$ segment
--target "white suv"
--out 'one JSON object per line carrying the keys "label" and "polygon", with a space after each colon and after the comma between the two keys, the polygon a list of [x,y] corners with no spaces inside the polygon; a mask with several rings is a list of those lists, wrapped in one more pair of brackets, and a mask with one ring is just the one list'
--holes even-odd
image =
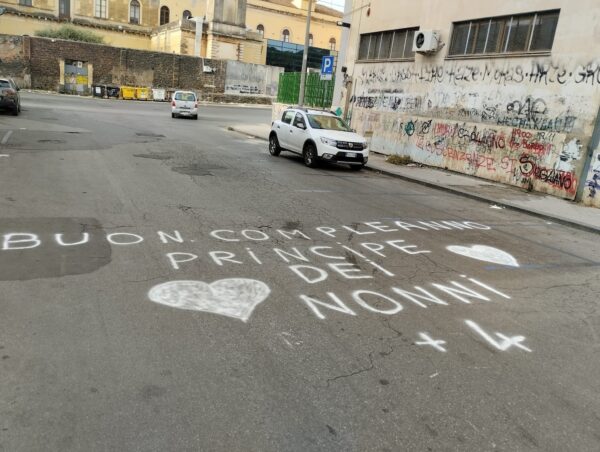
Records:
{"label": "white suv", "polygon": [[317,166],[320,160],[348,164],[352,170],[359,170],[367,163],[369,152],[365,138],[353,132],[342,119],[330,112],[300,108],[289,108],[284,111],[281,119],[273,122],[269,138],[269,150],[271,155],[278,156],[283,149],[302,155],[307,166],[312,167]]}

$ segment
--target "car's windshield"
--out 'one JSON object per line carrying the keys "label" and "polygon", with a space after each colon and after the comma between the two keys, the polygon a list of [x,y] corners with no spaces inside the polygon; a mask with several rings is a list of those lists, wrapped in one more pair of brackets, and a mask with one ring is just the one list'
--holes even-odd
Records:
{"label": "car's windshield", "polygon": [[196,99],[195,94],[191,93],[176,93],[175,98],[175,100],[188,101],[195,101]]}
{"label": "car's windshield", "polygon": [[350,131],[350,128],[345,124],[343,120],[339,118],[334,116],[314,114],[307,114],[308,120],[312,128],[317,129],[321,129],[341,131]]}
{"label": "car's windshield", "polygon": [[9,82],[5,80],[0,80],[0,88],[10,88],[11,86]]}

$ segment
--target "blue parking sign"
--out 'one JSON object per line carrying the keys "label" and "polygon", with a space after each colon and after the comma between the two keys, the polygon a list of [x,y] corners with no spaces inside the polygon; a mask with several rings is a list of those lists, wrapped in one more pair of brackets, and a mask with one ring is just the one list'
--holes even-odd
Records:
{"label": "blue parking sign", "polygon": [[321,73],[321,79],[324,79],[331,80],[333,74],[334,64],[334,56],[323,56],[322,61],[320,75]]}

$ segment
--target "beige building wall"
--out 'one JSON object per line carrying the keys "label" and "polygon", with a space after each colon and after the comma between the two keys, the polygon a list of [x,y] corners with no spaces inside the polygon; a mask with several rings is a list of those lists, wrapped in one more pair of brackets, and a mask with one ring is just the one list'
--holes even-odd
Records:
{"label": "beige building wall", "polygon": [[19,4],[19,0],[2,0],[0,4],[5,5],[23,12],[29,13],[39,11],[48,13],[53,14],[58,14],[58,0],[45,0],[33,1],[33,6],[24,6]]}
{"label": "beige building wall", "polygon": [[[306,25],[306,10],[295,7],[290,7],[262,0],[248,0],[246,22],[246,27],[256,30],[258,25],[262,24],[265,30],[264,39],[282,40],[282,31],[287,28],[290,32],[290,42],[304,46]],[[311,15],[311,30],[314,40],[313,46],[323,48],[329,48],[329,39],[334,38],[337,44],[336,49],[339,48],[341,30],[335,23],[340,18],[326,15],[313,11]]]}
{"label": "beige building wall", "polygon": [[[102,36],[106,45],[193,55],[195,46],[195,32],[181,26],[184,11],[188,10],[195,16],[204,17],[208,0],[141,0],[140,24],[129,24],[130,0],[107,0],[107,18],[95,18],[94,0],[71,0],[71,13],[72,25]],[[304,45],[307,0],[276,0],[272,2],[264,0],[248,0],[246,12],[246,27],[254,31],[259,23],[265,27],[265,39],[261,40],[255,33],[248,33],[246,37],[227,36],[222,34],[203,36],[201,55],[206,57],[231,59],[260,64],[266,64],[266,39],[280,40],[283,29],[290,30],[290,42]],[[20,35],[25,34],[33,35],[43,29],[61,27],[65,22],[58,22],[58,0],[33,0],[34,7],[19,6],[19,0],[0,0],[0,5],[6,5],[30,15],[3,14],[0,18],[0,33]],[[340,30],[335,23],[340,17],[322,13],[327,9],[313,5],[311,32],[314,38],[313,47],[329,48],[331,38],[336,39],[336,49],[340,43]],[[158,28],[160,11],[162,5],[169,8],[171,26]],[[35,18],[31,14],[47,14],[51,20]]]}
{"label": "beige building wall", "polygon": [[[352,26],[345,64],[348,68],[346,85],[351,90],[343,95],[349,102],[352,126],[372,137],[372,149],[383,153],[407,155],[416,161],[566,198],[573,199],[587,183],[583,170],[600,103],[600,55],[595,44],[600,42],[600,3],[596,0],[506,0],[502,2],[482,2],[478,0],[423,0],[419,2],[404,0],[354,0]],[[560,9],[558,23],[551,52],[462,56],[449,56],[449,49],[454,22],[549,10]],[[413,61],[357,62],[360,34],[412,27],[439,31],[443,48],[430,55],[415,54]],[[583,197],[591,204],[600,202],[592,199],[586,187]],[[390,14],[391,11],[410,11],[410,14]]]}
{"label": "beige building wall", "polygon": [[133,27],[153,27],[158,25],[158,13],[159,9],[158,2],[138,0],[141,6],[140,17],[140,25],[129,24],[130,1],[126,0],[107,0],[107,18],[97,18],[94,16],[95,12],[94,8],[95,0],[71,0],[71,12],[72,18],[77,18],[91,20],[96,23],[109,25],[110,24],[117,26],[121,24],[126,24]]}
{"label": "beige building wall", "polygon": [[[56,29],[64,24],[54,21],[41,20],[28,17],[9,15],[5,14],[0,17],[0,33],[10,35],[29,35],[34,36],[37,31],[48,29]],[[90,31],[104,38],[104,43],[110,45],[118,47],[124,47],[143,50],[151,50],[151,44],[150,36],[130,33],[116,30],[108,30],[99,28],[79,27],[86,31]]]}
{"label": "beige building wall", "polygon": [[191,12],[193,17],[204,17],[206,14],[206,8],[207,0],[158,0],[159,5],[156,11],[155,26],[159,25],[159,15],[160,7],[165,6],[169,7],[170,17],[170,21],[177,21],[183,19],[183,13],[186,9]]}

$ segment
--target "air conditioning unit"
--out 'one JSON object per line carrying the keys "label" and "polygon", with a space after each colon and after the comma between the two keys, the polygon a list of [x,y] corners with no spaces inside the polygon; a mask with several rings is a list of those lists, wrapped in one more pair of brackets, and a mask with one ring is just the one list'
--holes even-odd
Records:
{"label": "air conditioning unit", "polygon": [[439,32],[432,30],[416,30],[413,41],[413,52],[428,54],[437,52],[440,49],[441,45],[440,35]]}

